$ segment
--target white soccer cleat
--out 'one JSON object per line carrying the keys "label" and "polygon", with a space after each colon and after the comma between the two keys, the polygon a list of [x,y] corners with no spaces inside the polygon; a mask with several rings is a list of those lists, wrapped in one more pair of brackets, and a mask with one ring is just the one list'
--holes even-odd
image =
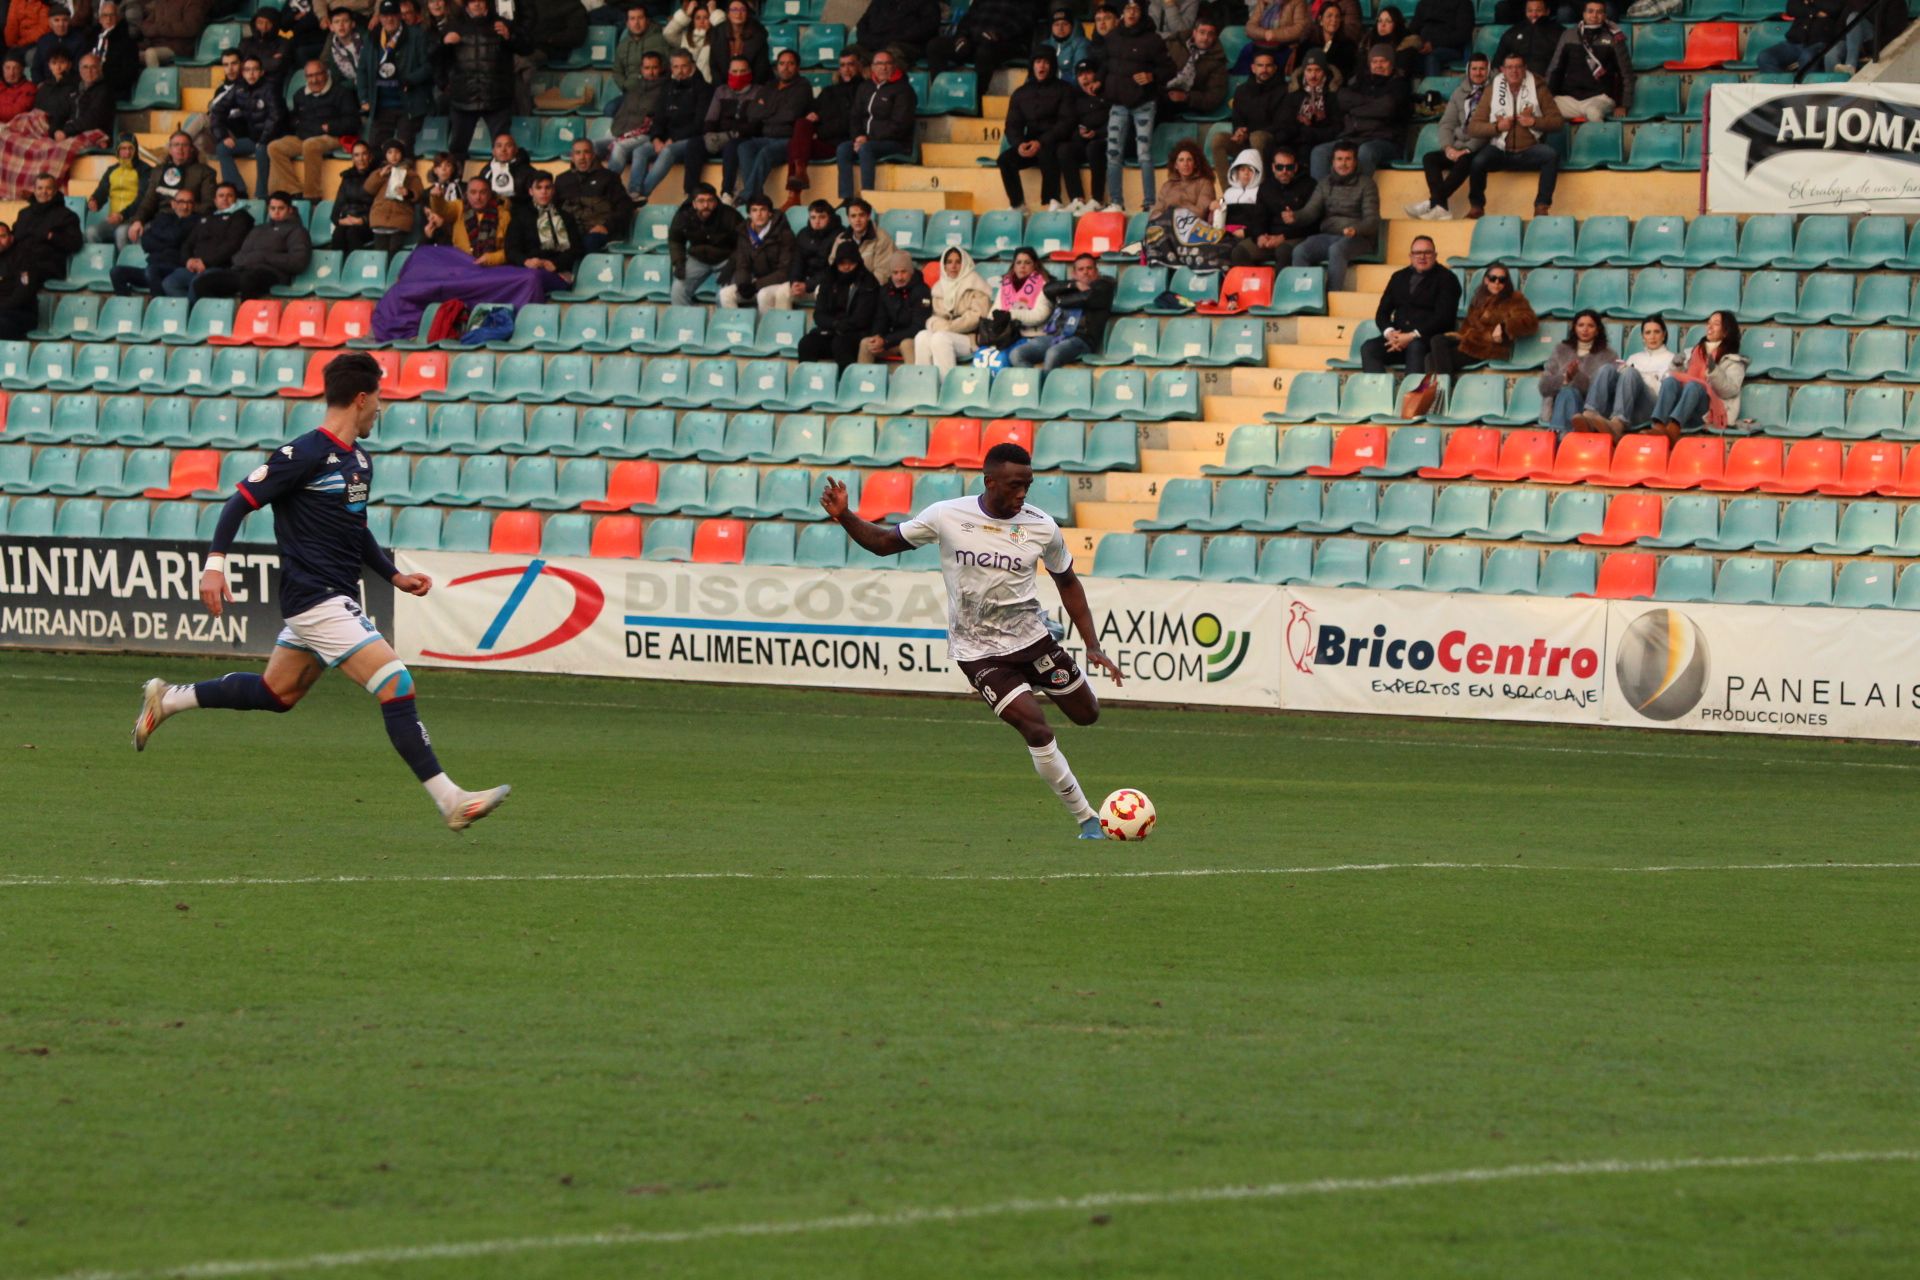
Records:
{"label": "white soccer cleat", "polygon": [[457,832],[463,831],[476,822],[493,812],[512,791],[508,784],[483,791],[473,792],[462,790],[451,807],[442,814],[448,829]]}
{"label": "white soccer cleat", "polygon": [[160,724],[172,714],[164,708],[164,695],[170,686],[163,680],[155,678],[145,683],[142,689],[142,704],[134,726],[132,740],[136,751],[143,751],[149,739]]}

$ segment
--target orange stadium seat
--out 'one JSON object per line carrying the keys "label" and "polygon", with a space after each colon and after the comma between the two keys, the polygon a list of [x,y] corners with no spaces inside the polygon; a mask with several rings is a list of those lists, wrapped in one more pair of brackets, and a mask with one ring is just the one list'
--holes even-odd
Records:
{"label": "orange stadium seat", "polygon": [[640,559],[642,544],[642,522],[639,517],[631,515],[614,515],[600,521],[593,530],[589,555],[598,558],[619,558]]}
{"label": "orange stadium seat", "polygon": [[279,316],[275,333],[268,337],[255,337],[254,345],[265,347],[287,347],[299,345],[319,345],[303,340],[318,338],[324,333],[326,314],[326,303],[318,299],[301,299],[287,303]]}
{"label": "orange stadium seat", "polygon": [[1608,504],[1601,533],[1581,533],[1577,540],[1582,544],[1604,546],[1623,546],[1635,544],[1640,537],[1658,537],[1661,528],[1663,508],[1662,499],[1656,494],[1629,493],[1618,495]]}
{"label": "orange stadium seat", "polygon": [[874,522],[885,522],[904,518],[912,512],[912,476],[903,471],[881,471],[868,474],[861,488],[857,513],[863,519]]}
{"label": "orange stadium seat", "polygon": [[150,499],[180,499],[196,491],[217,488],[220,463],[220,454],[213,450],[184,450],[174,454],[167,486],[144,490],[144,497]]}
{"label": "orange stadium seat", "polygon": [[1084,253],[1091,253],[1097,257],[1120,250],[1125,243],[1126,217],[1123,213],[1094,212],[1082,216],[1076,224],[1073,243],[1070,249],[1053,252],[1049,257],[1055,261],[1070,261]]}
{"label": "orange stadium seat", "polygon": [[327,313],[324,330],[317,335],[301,337],[299,346],[338,348],[353,340],[367,337],[370,333],[374,302],[369,299],[347,299],[337,301]]}
{"label": "orange stadium seat", "polygon": [[1691,25],[1688,30],[1686,43],[1682,59],[1665,62],[1664,67],[1670,71],[1698,71],[1709,70],[1739,59],[1740,26],[1734,22],[1704,22]]}
{"label": "orange stadium seat", "polygon": [[[383,382],[383,397],[398,400],[414,399],[429,391],[444,391],[449,369],[449,353],[438,351],[421,351],[408,354],[390,383]],[[392,353],[374,353],[378,356]],[[339,306],[349,305],[343,302]]]}
{"label": "orange stadium seat", "polygon": [[1440,466],[1419,468],[1418,475],[1429,479],[1461,479],[1497,465],[1501,446],[1501,431],[1493,428],[1461,428],[1453,431],[1448,438]]}
{"label": "orange stadium seat", "polygon": [[[1600,566],[1593,598],[1608,599],[1649,599],[1654,595],[1657,557],[1650,552],[1614,553],[1605,557]],[[1577,593],[1584,598],[1587,593]]]}
{"label": "orange stadium seat", "polygon": [[1707,436],[1686,438],[1671,447],[1667,465],[1660,475],[1647,477],[1643,482],[1646,486],[1663,489],[1692,489],[1712,480],[1717,481],[1723,475],[1726,450],[1719,437]]}
{"label": "orange stadium seat", "polygon": [[1497,465],[1477,471],[1475,477],[1487,480],[1511,482],[1532,478],[1535,474],[1551,468],[1553,462],[1554,438],[1552,431],[1541,429],[1524,429],[1511,432],[1505,437]]}
{"label": "orange stadium seat", "polygon": [[1344,428],[1334,440],[1329,463],[1323,466],[1310,466],[1304,471],[1307,476],[1344,476],[1356,474],[1365,468],[1381,465],[1386,456],[1387,433],[1384,427],[1372,426],[1349,426]]}
{"label": "orange stadium seat", "polygon": [[[652,504],[657,500],[659,484],[659,464],[652,460],[628,460],[617,462],[609,476],[607,492],[605,499],[582,502],[580,509],[591,512],[627,512],[632,506]],[[596,529],[595,542],[597,546],[600,535]]]}
{"label": "orange stadium seat", "polygon": [[212,335],[208,341],[215,346],[247,345],[272,345],[270,341],[277,330],[284,304],[281,300],[269,298],[241,302],[236,312],[232,332],[224,335]]}
{"label": "orange stadium seat", "polygon": [[1820,439],[1798,441],[1788,452],[1780,476],[1762,480],[1755,486],[1759,492],[1783,494],[1805,494],[1818,490],[1822,485],[1839,482],[1842,458],[1842,447],[1839,441]]}
{"label": "orange stadium seat", "polygon": [[1908,455],[1898,480],[1881,488],[1880,492],[1888,496],[1905,497],[1920,497],[1920,448],[1915,448]]}
{"label": "orange stadium seat", "polygon": [[936,468],[971,465],[981,456],[980,438],[981,420],[968,418],[943,418],[934,423],[929,432],[926,453],[903,460],[903,465],[914,468]]}
{"label": "orange stadium seat", "polygon": [[1837,496],[1861,496],[1871,493],[1886,492],[1888,487],[1898,485],[1901,476],[1902,452],[1899,444],[1892,442],[1870,441],[1854,445],[1847,454],[1840,480],[1818,485],[1819,493]]}
{"label": "orange stadium seat", "polygon": [[541,538],[541,517],[536,513],[528,511],[505,511],[495,516],[492,526],[489,549],[493,553],[519,556],[524,555],[530,556],[539,554]]}
{"label": "orange stadium seat", "polygon": [[1747,492],[1758,488],[1765,482],[1777,480],[1781,476],[1785,445],[1780,440],[1761,437],[1737,439],[1727,453],[1722,475],[1702,481],[1698,487],[1707,492]]}
{"label": "orange stadium seat", "polygon": [[742,563],[747,526],[744,520],[719,518],[700,521],[694,532],[692,559],[696,563],[735,564]]}
{"label": "orange stadium seat", "polygon": [[1605,474],[1595,478],[1595,483],[1610,487],[1637,487],[1652,477],[1663,475],[1668,468],[1670,453],[1669,440],[1663,435],[1635,435],[1622,438],[1615,447],[1611,464]]}
{"label": "orange stadium seat", "polygon": [[[324,393],[324,369],[335,357],[334,351],[315,351],[308,360],[303,381],[300,385],[278,388],[278,395],[290,398],[316,398]],[[401,354],[394,351],[374,351],[369,353],[381,365],[383,397],[398,399],[413,398],[400,387]]]}
{"label": "orange stadium seat", "polygon": [[1229,269],[1222,282],[1218,300],[1200,303],[1195,309],[1197,313],[1205,315],[1238,315],[1253,308],[1271,305],[1274,279],[1274,268],[1237,266]]}
{"label": "orange stadium seat", "polygon": [[1611,436],[1603,433],[1571,432],[1560,441],[1553,467],[1532,477],[1536,482],[1561,485],[1577,485],[1606,474],[1610,466],[1613,442]]}
{"label": "orange stadium seat", "polygon": [[986,453],[995,446],[1004,443],[1014,444],[1031,453],[1033,448],[1034,425],[1031,421],[1019,419],[996,419],[986,424],[980,434],[978,454],[964,465],[975,468],[982,465]]}

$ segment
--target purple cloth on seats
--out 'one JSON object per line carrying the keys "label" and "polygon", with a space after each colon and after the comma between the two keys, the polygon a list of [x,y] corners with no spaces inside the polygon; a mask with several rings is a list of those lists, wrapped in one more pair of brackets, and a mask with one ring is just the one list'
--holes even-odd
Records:
{"label": "purple cloth on seats", "polygon": [[424,310],[435,302],[458,299],[472,306],[483,303],[507,303],[516,307],[544,301],[547,291],[558,278],[536,269],[505,266],[479,267],[462,251],[447,246],[426,246],[413,250],[395,283],[379,301],[373,314],[372,331],[375,340],[386,342],[416,338]]}

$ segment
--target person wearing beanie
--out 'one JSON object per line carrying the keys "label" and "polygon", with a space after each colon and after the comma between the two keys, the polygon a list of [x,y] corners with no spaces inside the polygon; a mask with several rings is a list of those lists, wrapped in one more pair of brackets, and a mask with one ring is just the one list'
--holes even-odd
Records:
{"label": "person wearing beanie", "polygon": [[677,211],[668,227],[671,284],[670,301],[677,306],[693,305],[699,288],[709,276],[719,273],[731,262],[737,242],[740,217],[734,210],[721,204],[713,186],[701,181]]}
{"label": "person wearing beanie", "polygon": [[897,250],[889,261],[887,274],[881,282],[873,333],[861,342],[858,359],[860,363],[875,363],[895,360],[912,363],[912,339],[926,326],[932,311],[931,290],[907,253]]}
{"label": "person wearing beanie", "polygon": [[1035,44],[1035,51],[1045,48],[1053,54],[1057,73],[1063,81],[1071,79],[1081,63],[1089,58],[1091,46],[1072,10],[1067,8],[1055,8],[1050,17],[1048,28]]}
{"label": "person wearing beanie", "polygon": [[796,356],[802,362],[831,360],[843,370],[858,360],[863,341],[874,332],[879,313],[880,286],[862,258],[858,248],[844,240],[834,248],[831,269],[821,289],[814,310],[815,326],[799,340]]}
{"label": "person wearing beanie", "polygon": [[[1374,45],[1369,53],[1367,69],[1341,88],[1335,97],[1342,114],[1340,141],[1354,144],[1361,173],[1369,175],[1398,157],[1406,129],[1411,120],[1411,89],[1408,80],[1394,68],[1393,47],[1383,42]],[[1315,179],[1325,178],[1330,171],[1334,143],[1323,143],[1313,149],[1310,168]]]}

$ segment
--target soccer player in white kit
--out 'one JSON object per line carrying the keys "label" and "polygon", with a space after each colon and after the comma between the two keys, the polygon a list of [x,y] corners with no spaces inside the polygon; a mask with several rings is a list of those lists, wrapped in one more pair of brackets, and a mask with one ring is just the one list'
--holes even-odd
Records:
{"label": "soccer player in white kit", "polygon": [[1080,839],[1103,839],[1095,812],[1061,752],[1034,690],[1044,693],[1076,724],[1091,725],[1099,716],[1096,694],[1050,627],[1037,596],[1036,569],[1043,562],[1053,578],[1066,613],[1085,645],[1086,662],[1121,683],[1120,670],[1099,648],[1087,599],[1058,526],[1046,513],[1024,502],[1033,478],[1030,454],[1018,445],[1000,443],[984,456],[984,493],[935,503],[896,527],[867,522],[849,509],[845,485],[830,479],[824,487],[820,504],[857,544],[876,555],[893,555],[937,541],[949,600],[949,646],[952,657],[985,701],[1026,740],[1035,768],[1079,824]]}

